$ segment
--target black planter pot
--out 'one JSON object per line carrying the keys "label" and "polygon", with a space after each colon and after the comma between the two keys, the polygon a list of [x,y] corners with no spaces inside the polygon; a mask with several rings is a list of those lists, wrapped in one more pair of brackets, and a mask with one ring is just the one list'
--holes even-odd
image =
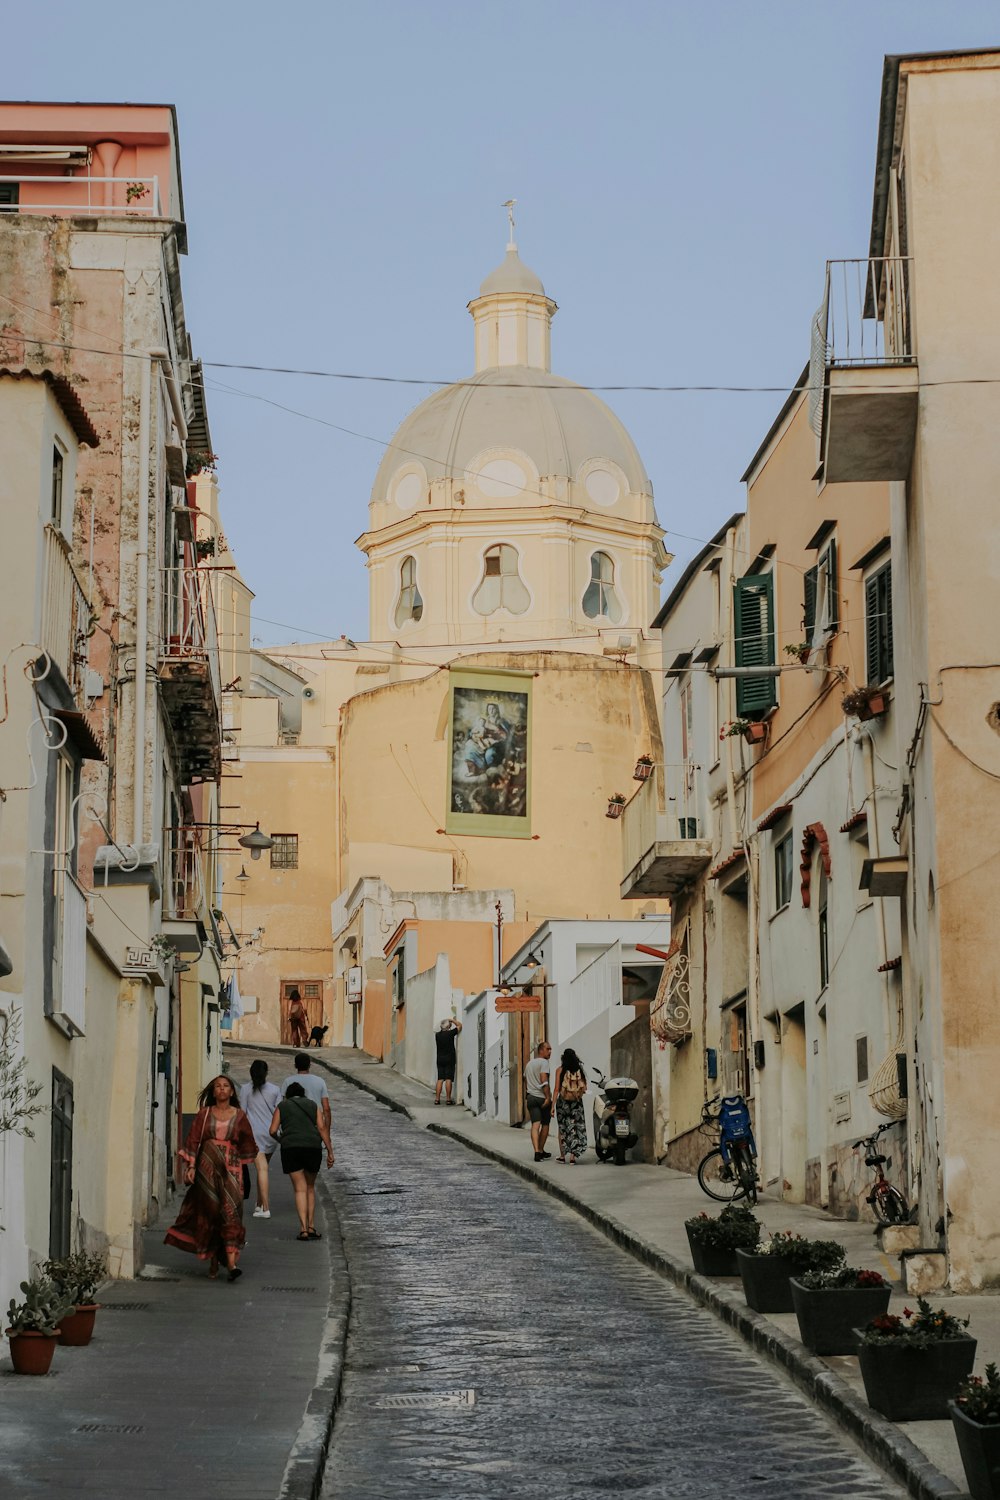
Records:
{"label": "black planter pot", "polygon": [[953,1422],[955,1434],[972,1500],[1000,1500],[1000,1425],[985,1425],[973,1421],[953,1402],[948,1402],[948,1409]]}
{"label": "black planter pot", "polygon": [[729,1248],[722,1248],[701,1244],[692,1236],[691,1231],[687,1230],[688,1240],[695,1271],[703,1275],[715,1277],[738,1276],[739,1272],[736,1262],[736,1250]]}
{"label": "black planter pot", "polygon": [[737,1249],[736,1256],[748,1308],[761,1313],[793,1312],[793,1306],[790,1279],[794,1267],[789,1259],[780,1256],[758,1255]]}
{"label": "black planter pot", "polygon": [[901,1342],[872,1344],[861,1342],[861,1330],[855,1329],[860,1368],[869,1405],[893,1422],[941,1419],[947,1418],[949,1401],[960,1383],[973,1369],[977,1340],[970,1336],[941,1341],[927,1348],[916,1348]]}
{"label": "black planter pot", "polygon": [[856,1353],[855,1328],[864,1326],[873,1319],[887,1311],[891,1292],[890,1286],[877,1287],[809,1289],[793,1278],[790,1283],[794,1310],[797,1316],[801,1340],[811,1352],[822,1355],[842,1355]]}

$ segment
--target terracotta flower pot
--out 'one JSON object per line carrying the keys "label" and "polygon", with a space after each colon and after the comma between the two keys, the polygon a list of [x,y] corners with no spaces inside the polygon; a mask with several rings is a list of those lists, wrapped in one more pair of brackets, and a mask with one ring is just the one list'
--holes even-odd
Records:
{"label": "terracotta flower pot", "polygon": [[972,1500],[1000,1500],[1000,1425],[979,1423],[971,1419],[953,1402],[949,1402],[948,1407]]}
{"label": "terracotta flower pot", "polygon": [[12,1362],[16,1373],[28,1375],[44,1375],[48,1373],[59,1337],[59,1334],[50,1335],[35,1331],[15,1331],[8,1329],[7,1334]]}
{"label": "terracotta flower pot", "polygon": [[745,741],[751,745],[759,745],[765,743],[767,736],[767,723],[760,721],[755,721],[748,724],[742,732]]}
{"label": "terracotta flower pot", "polygon": [[793,1308],[790,1278],[794,1269],[793,1263],[785,1257],[774,1255],[760,1255],[737,1250],[737,1261],[747,1304],[752,1310],[762,1313],[791,1312]]}
{"label": "terracotta flower pot", "polygon": [[625,806],[624,802],[618,802],[610,801],[607,809],[606,816],[611,819],[617,819],[622,816]]}
{"label": "terracotta flower pot", "polygon": [[871,696],[866,703],[858,708],[857,713],[859,720],[865,721],[882,715],[886,710],[887,705],[885,696],[882,692]]}
{"label": "terracotta flower pot", "polygon": [[856,1354],[855,1328],[862,1327],[887,1311],[891,1293],[890,1286],[809,1289],[793,1278],[790,1283],[794,1310],[798,1320],[801,1340],[811,1352],[822,1355]]}
{"label": "terracotta flower pot", "polygon": [[633,774],[633,778],[637,781],[644,781],[650,778],[653,772],[654,767],[651,761],[645,761],[639,760],[636,764]]}
{"label": "terracotta flower pot", "polygon": [[904,1340],[878,1343],[863,1342],[860,1329],[855,1329],[860,1368],[869,1405],[893,1422],[944,1419],[949,1415],[948,1402],[963,1379],[972,1373],[977,1341],[969,1335],[938,1342],[927,1347],[915,1347]]}
{"label": "terracotta flower pot", "polygon": [[60,1321],[59,1328],[63,1346],[81,1347],[90,1343],[93,1333],[96,1315],[100,1304],[77,1304],[75,1311]]}

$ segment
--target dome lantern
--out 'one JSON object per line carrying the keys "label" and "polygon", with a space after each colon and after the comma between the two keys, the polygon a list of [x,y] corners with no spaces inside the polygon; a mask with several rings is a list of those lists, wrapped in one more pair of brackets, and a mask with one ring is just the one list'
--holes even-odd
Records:
{"label": "dome lantern", "polygon": [[475,324],[475,372],[510,366],[523,366],[548,372],[551,367],[550,338],[551,319],[557,310],[557,304],[547,296],[540,278],[520,260],[516,243],[511,239],[502,263],[483,280],[477,297],[467,305]]}

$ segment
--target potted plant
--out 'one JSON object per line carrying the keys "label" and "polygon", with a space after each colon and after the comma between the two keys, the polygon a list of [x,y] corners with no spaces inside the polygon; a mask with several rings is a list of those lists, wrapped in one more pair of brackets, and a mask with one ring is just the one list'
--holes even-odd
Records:
{"label": "potted plant", "polygon": [[738,718],[730,722],[720,733],[720,739],[732,737],[742,737],[751,745],[762,744],[767,740],[768,726],[765,721],[750,720],[745,718]]}
{"label": "potted plant", "polygon": [[97,1289],[106,1278],[107,1270],[104,1256],[80,1251],[61,1259],[47,1261],[41,1269],[72,1303],[72,1310],[60,1321],[59,1329],[63,1345],[76,1347],[90,1344],[99,1305],[95,1300]]}
{"label": "potted plant", "polygon": [[207,536],[198,539],[195,545],[196,553],[199,559],[203,559],[212,556],[216,555],[216,541],[212,536]]}
{"label": "potted plant", "polygon": [[905,1307],[902,1316],[886,1313],[874,1318],[864,1329],[856,1330],[860,1368],[869,1405],[893,1422],[942,1419],[948,1416],[948,1398],[962,1380],[972,1374],[977,1341],[965,1332],[969,1319],[959,1319],[942,1308],[932,1309],[927,1299],[919,1298],[917,1312]]}
{"label": "potted plant", "polygon": [[684,1222],[695,1271],[707,1276],[735,1276],[739,1274],[736,1259],[737,1249],[748,1249],[758,1243],[761,1225],[746,1204],[732,1204],[723,1209],[720,1215],[713,1217],[704,1212]]}
{"label": "potted plant", "polygon": [[768,1240],[753,1247],[737,1249],[736,1258],[747,1304],[752,1310],[762,1313],[791,1312],[793,1308],[790,1278],[811,1271],[833,1270],[843,1263],[845,1256],[843,1248],[834,1241],[812,1240],[791,1231],[779,1231]]}
{"label": "potted plant", "polygon": [[621,817],[627,800],[624,794],[616,793],[609,797],[608,805],[606,816],[612,819],[616,819]]}
{"label": "potted plant", "polygon": [[803,664],[807,663],[812,650],[811,644],[807,641],[804,641],[792,644],[786,644],[783,649],[785,654],[795,658]]}
{"label": "potted plant", "polygon": [[648,779],[652,774],[654,767],[653,758],[645,754],[638,757],[633,774],[633,779],[640,782]]}
{"label": "potted plant", "polygon": [[856,1330],[887,1311],[891,1290],[889,1283],[878,1272],[842,1265],[832,1270],[804,1272],[791,1280],[793,1307],[798,1320],[800,1337],[808,1350],[819,1355],[854,1354],[856,1347]]}
{"label": "potted plant", "polygon": [[972,1500],[1000,1500],[1000,1372],[995,1362],[986,1366],[985,1378],[971,1375],[962,1381],[949,1409]]}
{"label": "potted plant", "polygon": [[888,700],[885,691],[877,687],[867,686],[855,690],[845,695],[842,700],[842,708],[845,714],[853,714],[863,721],[882,715],[888,707]]}
{"label": "potted plant", "polygon": [[59,1322],[72,1308],[72,1303],[52,1281],[45,1277],[20,1283],[20,1288],[25,1300],[19,1303],[12,1299],[9,1305],[7,1334],[15,1373],[42,1376],[48,1372],[59,1335]]}

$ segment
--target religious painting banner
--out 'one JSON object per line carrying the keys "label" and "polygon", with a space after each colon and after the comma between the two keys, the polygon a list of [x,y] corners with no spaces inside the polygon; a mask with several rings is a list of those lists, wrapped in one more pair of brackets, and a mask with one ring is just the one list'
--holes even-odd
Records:
{"label": "religious painting banner", "polygon": [[453,670],[450,675],[450,753],[446,828],[448,832],[501,837],[530,837],[531,674],[512,671]]}

